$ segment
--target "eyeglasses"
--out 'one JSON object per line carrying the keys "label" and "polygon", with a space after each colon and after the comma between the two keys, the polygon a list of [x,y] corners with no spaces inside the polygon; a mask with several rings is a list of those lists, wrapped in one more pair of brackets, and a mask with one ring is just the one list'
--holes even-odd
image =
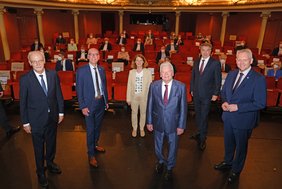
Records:
{"label": "eyeglasses", "polygon": [[98,56],[100,54],[98,53],[89,53],[88,56]]}
{"label": "eyeglasses", "polygon": [[32,65],[33,64],[39,64],[44,63],[44,60],[39,60],[37,61],[30,61]]}

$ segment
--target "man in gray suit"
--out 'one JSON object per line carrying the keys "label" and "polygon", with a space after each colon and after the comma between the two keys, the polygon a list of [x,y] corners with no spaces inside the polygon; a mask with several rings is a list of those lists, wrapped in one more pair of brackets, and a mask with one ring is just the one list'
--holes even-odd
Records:
{"label": "man in gray suit", "polygon": [[[166,170],[164,176],[166,180],[171,180],[172,176],[172,170],[175,165],[176,161],[176,155],[178,143],[178,136],[181,135],[186,127],[187,111],[186,86],[182,83],[173,79],[174,72],[173,67],[170,62],[166,62],[161,64],[160,68],[160,72],[162,79],[157,81],[153,82],[150,86],[148,97],[147,108],[147,128],[150,132],[154,130],[154,135],[155,151],[158,161],[156,168],[156,173],[162,173],[166,164]],[[165,158],[162,152],[165,137],[168,141],[168,147],[169,149],[167,158]]]}

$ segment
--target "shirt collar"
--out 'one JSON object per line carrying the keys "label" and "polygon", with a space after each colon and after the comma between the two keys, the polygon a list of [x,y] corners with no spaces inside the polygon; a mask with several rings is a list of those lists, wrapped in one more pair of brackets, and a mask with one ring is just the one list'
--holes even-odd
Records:
{"label": "shirt collar", "polygon": [[39,76],[41,75],[45,76],[46,74],[45,68],[43,72],[43,73],[40,74],[33,70],[33,71],[37,77],[41,77]]}
{"label": "shirt collar", "polygon": [[239,73],[243,73],[245,77],[247,75],[251,69],[251,65],[249,68],[242,72],[239,70]]}
{"label": "shirt collar", "polygon": [[93,65],[89,63],[89,65],[91,69],[95,68],[99,68],[98,67],[97,63],[96,66],[93,66]]}
{"label": "shirt collar", "polygon": [[173,78],[167,85],[163,80],[162,83],[163,86],[168,85],[170,87],[172,84]]}

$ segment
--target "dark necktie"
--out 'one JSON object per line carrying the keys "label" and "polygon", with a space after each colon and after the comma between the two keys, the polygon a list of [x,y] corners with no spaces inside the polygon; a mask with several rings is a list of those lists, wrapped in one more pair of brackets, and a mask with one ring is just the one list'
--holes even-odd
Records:
{"label": "dark necktie", "polygon": [[204,68],[204,62],[205,60],[203,58],[200,68],[200,75],[202,75]]}
{"label": "dark necktie", "polygon": [[41,86],[46,96],[47,96],[47,88],[45,82],[43,78],[43,75],[39,75],[41,78]]}
{"label": "dark necktie", "polygon": [[165,85],[164,99],[164,104],[167,105],[168,103],[168,85]]}
{"label": "dark necktie", "polygon": [[101,93],[99,84],[98,77],[97,69],[95,67],[94,69],[95,75],[96,87],[97,93],[96,98],[100,98],[101,97]]}
{"label": "dark necktie", "polygon": [[233,94],[234,92],[238,87],[241,81],[244,74],[242,73],[240,73],[240,75],[238,79],[233,88]]}

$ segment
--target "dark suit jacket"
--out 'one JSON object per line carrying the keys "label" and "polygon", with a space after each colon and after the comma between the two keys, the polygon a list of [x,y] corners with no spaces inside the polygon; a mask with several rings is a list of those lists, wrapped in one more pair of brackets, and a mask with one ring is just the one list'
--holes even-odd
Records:
{"label": "dark suit jacket", "polygon": [[[66,60],[65,63],[66,71],[73,71],[73,67],[72,62],[70,59],[64,59]],[[56,68],[55,69],[56,71],[60,71],[64,69],[63,68],[62,61],[57,61],[56,64]]]}
{"label": "dark suit jacket", "polygon": [[[125,38],[126,37],[122,38],[122,43],[124,46],[127,42],[127,39]],[[121,37],[119,36],[116,42],[116,44],[119,44],[120,42]]]}
{"label": "dark suit jacket", "polygon": [[[109,51],[113,50],[112,49],[112,46],[110,42],[108,42],[107,49]],[[105,43],[104,42],[100,45],[99,49],[100,51],[103,50],[104,45]]]}
{"label": "dark suit jacket", "polygon": [[56,38],[56,44],[66,44],[66,40],[63,38]]}
{"label": "dark suit jacket", "polygon": [[4,91],[3,90],[1,83],[0,81],[0,92]]}
{"label": "dark suit jacket", "polygon": [[202,75],[200,75],[199,67],[200,59],[196,60],[193,67],[192,71],[192,75],[190,85],[190,91],[193,92],[193,96],[196,97],[200,98],[209,99],[214,95],[219,96],[220,92],[221,82],[221,66],[219,62],[211,57],[210,57],[208,62],[204,70]]}
{"label": "dark suit jacket", "polygon": [[[93,110],[95,108],[97,108],[95,102],[95,91],[93,81],[89,64],[88,64],[81,67],[77,70],[76,79],[76,88],[78,99],[80,109],[86,108],[86,106],[89,110]],[[104,68],[100,66],[98,66],[99,76],[100,74],[102,85],[103,96],[105,104],[105,106],[108,102],[108,97],[106,80],[106,76]],[[102,108],[106,108],[104,107],[99,107]]]}
{"label": "dark suit jacket", "polygon": [[[158,65],[160,58],[161,60],[161,52],[160,50],[157,54],[156,58],[156,62]],[[166,56],[169,57],[170,56],[169,51],[165,51]]]}
{"label": "dark suit jacket", "polygon": [[259,110],[264,108],[266,104],[266,84],[265,77],[259,73],[253,70],[251,70],[239,86],[233,93],[232,90],[236,77],[238,73],[238,70],[235,70],[228,73],[228,74],[221,92],[221,98],[223,103],[227,102],[230,104],[238,104],[238,111],[234,112],[223,112],[222,117],[223,121],[227,121],[232,124],[232,128],[243,129],[251,129],[255,127],[257,123],[259,115]]}
{"label": "dark suit jacket", "polygon": [[[76,54],[76,62],[80,61],[78,60],[81,56],[81,51],[77,51]],[[85,58],[87,59],[88,52],[86,50],[85,53]]]}
{"label": "dark suit jacket", "polygon": [[[48,91],[48,95],[46,96],[33,70],[31,70],[26,74],[21,77],[20,82],[20,105],[21,119],[23,124],[30,123],[31,129],[32,127],[32,132],[43,132],[43,126],[47,124],[49,116],[56,122],[58,122],[58,118],[59,114],[64,112],[64,102],[60,86],[60,82],[58,77],[55,71],[46,70],[47,84]],[[48,114],[48,108],[50,111]]]}
{"label": "dark suit jacket", "polygon": [[280,47],[275,47],[277,48],[274,48],[272,52],[272,56],[278,56],[279,48]]}
{"label": "dark suit jacket", "polygon": [[[171,44],[170,44],[166,46],[166,51],[170,51],[171,49]],[[174,45],[175,51],[178,51],[178,46],[176,45]]]}
{"label": "dark suit jacket", "polygon": [[186,87],[183,83],[173,79],[172,83],[168,104],[164,106],[162,95],[162,80],[159,80],[151,83],[148,96],[147,107],[147,124],[153,124],[153,129],[160,132],[171,133],[175,133],[178,128],[186,129],[187,111]]}
{"label": "dark suit jacket", "polygon": [[[144,44],[142,43],[140,43],[140,50],[143,54],[144,52]],[[132,50],[136,52],[137,47],[137,43],[136,42]]]}
{"label": "dark suit jacket", "polygon": [[230,65],[225,63],[225,65],[224,72],[229,73],[227,72],[231,71],[231,66]]}
{"label": "dark suit jacket", "polygon": [[34,42],[31,46],[31,51],[40,50],[42,47],[43,49],[43,44],[39,42],[38,45],[38,49],[35,49],[35,44]]}

